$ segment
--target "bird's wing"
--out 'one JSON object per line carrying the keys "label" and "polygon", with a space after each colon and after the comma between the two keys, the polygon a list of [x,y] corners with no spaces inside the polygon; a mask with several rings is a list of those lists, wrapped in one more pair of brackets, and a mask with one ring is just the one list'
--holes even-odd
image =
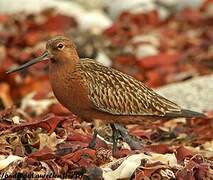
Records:
{"label": "bird's wing", "polygon": [[84,59],[86,60],[82,60],[81,67],[89,92],[89,98],[93,105],[93,108],[116,115],[152,115],[163,116],[167,114],[175,114],[181,112],[181,108],[174,103],[159,95],[152,90],[147,87],[141,82],[133,78],[132,77],[114,69],[106,67],[91,60]]}

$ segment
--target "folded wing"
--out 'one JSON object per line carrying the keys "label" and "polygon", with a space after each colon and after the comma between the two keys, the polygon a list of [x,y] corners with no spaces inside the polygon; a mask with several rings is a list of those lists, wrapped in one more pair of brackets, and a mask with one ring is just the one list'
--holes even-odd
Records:
{"label": "folded wing", "polygon": [[94,60],[85,59],[81,66],[83,70],[83,76],[87,84],[89,91],[89,98],[92,103],[93,108],[116,115],[151,115],[164,116],[168,114],[177,114],[181,113],[181,108],[174,103],[159,95],[152,90],[147,87],[141,82],[121,72],[114,69],[103,66],[93,61]]}

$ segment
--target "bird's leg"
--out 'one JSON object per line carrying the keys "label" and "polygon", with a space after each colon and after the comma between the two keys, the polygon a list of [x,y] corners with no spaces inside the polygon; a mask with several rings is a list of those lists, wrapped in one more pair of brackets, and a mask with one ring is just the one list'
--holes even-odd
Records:
{"label": "bird's leg", "polygon": [[88,148],[94,149],[96,145],[97,134],[98,134],[97,130],[94,128],[93,132],[93,136],[91,141],[90,142],[88,146]]}
{"label": "bird's leg", "polygon": [[117,133],[118,133],[116,128],[114,124],[110,124],[110,125],[112,129],[112,134],[113,148],[112,153],[114,156],[117,149],[117,145],[118,135]]}

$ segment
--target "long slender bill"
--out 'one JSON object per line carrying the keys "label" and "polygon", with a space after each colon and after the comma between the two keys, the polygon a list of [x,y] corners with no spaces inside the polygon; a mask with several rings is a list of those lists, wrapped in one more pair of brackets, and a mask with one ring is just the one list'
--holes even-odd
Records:
{"label": "long slender bill", "polygon": [[46,60],[48,57],[48,53],[46,50],[42,55],[38,57],[33,59],[22,65],[21,66],[9,69],[6,73],[9,74],[14,72],[19,71],[28,67],[39,62]]}

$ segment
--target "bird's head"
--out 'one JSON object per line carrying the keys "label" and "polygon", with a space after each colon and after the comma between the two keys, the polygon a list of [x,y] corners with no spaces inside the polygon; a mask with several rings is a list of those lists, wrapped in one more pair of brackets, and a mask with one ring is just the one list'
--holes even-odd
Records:
{"label": "bird's head", "polygon": [[8,74],[14,72],[24,69],[32,65],[42,61],[49,60],[51,64],[66,64],[71,63],[75,60],[78,59],[78,55],[74,44],[69,38],[62,36],[56,36],[47,41],[46,48],[46,49],[42,55],[36,58],[31,60],[24,64],[18,67],[12,68],[7,71]]}

